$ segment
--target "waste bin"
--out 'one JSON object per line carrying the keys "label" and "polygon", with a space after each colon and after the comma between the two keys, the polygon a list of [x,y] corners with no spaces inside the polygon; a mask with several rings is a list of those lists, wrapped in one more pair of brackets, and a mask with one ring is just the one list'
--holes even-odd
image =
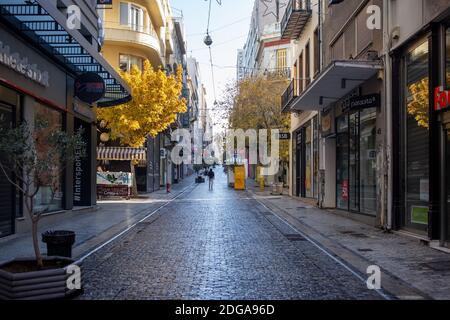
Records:
{"label": "waste bin", "polygon": [[56,256],[72,258],[72,247],[75,242],[75,232],[71,231],[48,231],[42,234],[42,241],[47,244],[47,256]]}
{"label": "waste bin", "polygon": [[272,194],[275,195],[283,195],[283,185],[284,187],[283,183],[274,183],[272,186]]}

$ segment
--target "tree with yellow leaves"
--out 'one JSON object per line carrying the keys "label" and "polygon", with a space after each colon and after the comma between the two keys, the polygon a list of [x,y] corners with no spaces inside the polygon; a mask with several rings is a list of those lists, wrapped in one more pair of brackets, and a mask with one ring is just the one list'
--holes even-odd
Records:
{"label": "tree with yellow leaves", "polygon": [[[286,78],[274,75],[264,76],[250,77],[243,80],[236,84],[229,85],[224,95],[225,99],[220,102],[221,110],[226,110],[228,118],[228,125],[230,129],[242,129],[244,130],[253,129],[257,130],[262,129],[279,129],[280,131],[289,132],[290,124],[290,115],[281,112],[281,96],[287,86],[288,82]],[[280,141],[280,154],[281,160],[289,162],[289,144],[285,141]]]}
{"label": "tree with yellow leaves", "polygon": [[121,143],[133,147],[142,147],[149,136],[155,137],[158,134],[168,128],[169,125],[176,121],[177,114],[186,112],[187,109],[185,100],[180,98],[182,89],[182,69],[178,68],[175,75],[167,75],[163,70],[154,70],[148,60],[145,60],[143,66],[142,72],[137,66],[133,66],[129,74],[120,70],[120,74],[130,87],[132,92],[132,100],[125,104],[110,108],[97,109],[97,120],[106,122],[106,126],[110,131],[110,135],[112,140],[120,139]]}
{"label": "tree with yellow leaves", "polygon": [[[282,113],[281,106],[281,96],[288,84],[288,80],[282,76],[274,75],[260,76],[246,78],[237,83],[229,84],[224,93],[223,100],[219,102],[219,108],[224,114],[218,115],[221,117],[228,117],[227,129],[241,129],[245,131],[249,129],[259,130],[264,129],[270,131],[274,129],[278,129],[282,132],[290,132],[290,115]],[[289,162],[289,141],[280,141],[280,147],[279,151],[282,167]],[[269,148],[271,147],[269,138]]]}

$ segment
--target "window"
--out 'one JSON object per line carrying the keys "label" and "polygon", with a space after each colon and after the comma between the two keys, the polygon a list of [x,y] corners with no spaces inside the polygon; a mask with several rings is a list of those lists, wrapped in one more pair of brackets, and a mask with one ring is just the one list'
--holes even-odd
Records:
{"label": "window", "polygon": [[319,73],[320,71],[320,44],[319,33],[319,29],[317,28],[314,33],[314,73],[315,75]]}
{"label": "window", "polygon": [[136,31],[143,32],[144,28],[144,11],[140,7],[133,5],[129,3],[121,2],[120,5],[120,24],[129,26],[132,30]]}
{"label": "window", "polygon": [[130,8],[130,18],[131,26],[132,30],[137,31],[143,31],[143,13],[142,9],[133,5],[131,5]]}
{"label": "window", "polygon": [[305,72],[306,86],[308,86],[310,84],[311,80],[310,63],[311,65],[310,52],[310,43],[308,42],[305,49]]}
{"label": "window", "polygon": [[299,57],[298,63],[299,67],[299,75],[298,73],[299,81],[299,93],[303,92],[304,86],[304,79],[303,64],[304,66],[303,57],[303,52],[302,52]]}
{"label": "window", "polygon": [[[60,177],[55,181],[48,181],[46,184],[46,177],[40,177],[44,185],[39,190],[34,200],[34,208],[36,212],[49,208],[48,211],[57,211],[63,209],[63,200],[62,177]],[[44,121],[47,125],[42,128],[35,129],[36,135],[42,138],[48,136],[50,132],[57,130],[62,130],[62,114],[59,112],[36,102],[35,123],[38,124]],[[38,155],[48,153],[48,146],[44,143],[45,139],[38,139],[36,147]],[[61,172],[61,163],[55,163],[52,169],[56,174]]]}
{"label": "window", "polygon": [[450,88],[450,28],[448,28],[446,32],[446,80],[447,88]]}
{"label": "window", "polygon": [[344,56],[344,40],[342,34],[332,45],[331,47],[332,57],[333,60],[342,60]]}
{"label": "window", "polygon": [[283,69],[287,68],[287,49],[280,49],[276,51],[277,61],[277,68],[280,70],[285,70]]}
{"label": "window", "polygon": [[405,94],[404,123],[405,143],[404,147],[405,155],[404,171],[406,184],[405,197],[406,200],[405,209],[406,216],[404,220],[405,227],[425,231],[428,224],[428,218],[422,213],[429,206],[429,153],[427,152],[429,149],[429,82],[428,73],[429,73],[428,64],[429,58],[428,39],[420,43],[407,53],[405,58],[406,82]]}
{"label": "window", "polygon": [[143,58],[138,57],[136,56],[124,54],[120,54],[119,57],[119,67],[122,71],[126,72],[130,71],[133,65],[136,65],[141,71],[143,68]]}
{"label": "window", "polygon": [[356,30],[357,54],[359,54],[365,49],[366,49],[369,44],[372,43],[373,37],[373,31],[368,28],[367,27],[367,9],[370,4],[370,3],[364,8],[363,8],[356,18]]}
{"label": "window", "polygon": [[356,35],[355,26],[355,22],[354,20],[349,23],[349,24],[344,33],[344,58],[347,59],[351,59],[356,57],[356,52],[355,54],[356,48]]}

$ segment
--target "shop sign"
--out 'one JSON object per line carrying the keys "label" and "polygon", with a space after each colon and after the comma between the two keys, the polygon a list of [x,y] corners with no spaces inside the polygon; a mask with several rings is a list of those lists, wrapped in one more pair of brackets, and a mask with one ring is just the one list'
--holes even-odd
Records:
{"label": "shop sign", "polygon": [[380,94],[370,94],[372,95],[368,95],[357,97],[352,98],[350,102],[350,110],[358,110],[362,109],[379,107],[380,105]]}
{"label": "shop sign", "polygon": [[435,111],[439,111],[448,108],[450,104],[450,90],[445,90],[443,86],[440,86],[435,89],[434,100],[435,102],[434,107]]}
{"label": "shop sign", "polygon": [[289,133],[285,133],[281,132],[283,133],[279,133],[279,140],[290,140],[291,138],[291,134]]}
{"label": "shop sign", "polygon": [[105,83],[102,77],[97,74],[98,73],[89,72],[81,75],[76,78],[74,86],[75,90],[75,96],[82,101],[86,103],[91,104],[101,99],[104,95],[106,90]]}
{"label": "shop sign", "polygon": [[84,173],[83,166],[82,153],[82,149],[77,149],[76,151],[75,149],[74,166],[74,201],[77,202],[81,202],[83,190],[83,171]]}
{"label": "shop sign", "polygon": [[48,71],[43,71],[38,68],[36,64],[32,64],[28,62],[28,57],[21,57],[19,53],[11,53],[10,47],[4,44],[0,40],[0,63],[8,67],[16,72],[37,83],[45,87],[49,87],[49,75]]}

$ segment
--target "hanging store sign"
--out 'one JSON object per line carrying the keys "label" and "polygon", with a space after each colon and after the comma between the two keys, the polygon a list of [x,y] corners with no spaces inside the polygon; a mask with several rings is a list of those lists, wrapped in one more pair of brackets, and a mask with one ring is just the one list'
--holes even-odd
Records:
{"label": "hanging store sign", "polygon": [[444,86],[440,86],[435,89],[434,100],[435,101],[434,106],[435,111],[439,111],[448,108],[450,104],[450,90],[444,90]]}
{"label": "hanging store sign", "polygon": [[350,100],[350,110],[358,110],[362,109],[379,107],[381,105],[380,102],[380,98],[381,100],[380,94],[370,94],[372,95],[367,95],[363,96],[355,97]]}
{"label": "hanging store sign", "polygon": [[104,81],[102,77],[97,74],[92,72],[88,72],[81,75],[75,80],[74,89],[75,87],[75,96],[83,102],[91,104],[101,99],[105,94],[106,89]]}
{"label": "hanging store sign", "polygon": [[279,135],[279,140],[290,140],[291,138],[291,134],[289,133],[280,132]]}
{"label": "hanging store sign", "polygon": [[45,87],[49,87],[49,75],[48,71],[43,71],[39,69],[37,65],[28,62],[28,57],[22,57],[19,53],[15,52],[11,53],[11,49],[8,45],[4,45],[2,41],[0,41],[0,63],[8,67],[16,72],[37,83]]}

